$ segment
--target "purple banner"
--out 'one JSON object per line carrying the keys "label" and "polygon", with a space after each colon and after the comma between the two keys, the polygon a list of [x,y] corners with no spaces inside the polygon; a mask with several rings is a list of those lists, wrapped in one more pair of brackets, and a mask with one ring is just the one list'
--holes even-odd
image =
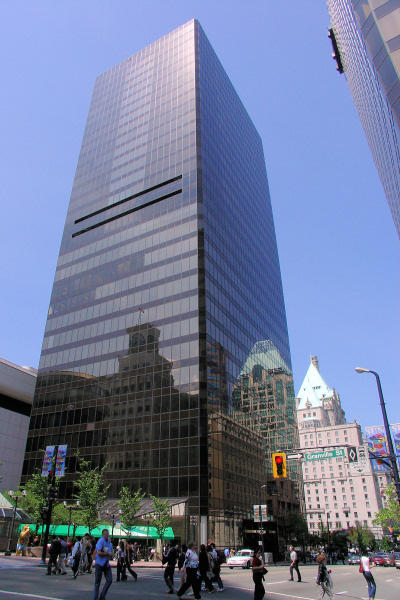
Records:
{"label": "purple banner", "polygon": [[42,477],[48,477],[49,474],[51,470],[52,464],[55,448],[55,446],[47,446],[45,452],[42,468]]}
{"label": "purple banner", "polygon": [[[386,436],[384,426],[377,426],[373,427],[365,427],[367,441],[369,450],[378,456],[387,457],[388,453],[387,439]],[[400,424],[390,425],[394,445],[395,453],[399,463],[400,449]],[[376,459],[371,459],[371,463],[374,471],[386,471],[390,470],[390,467],[384,464],[378,464]],[[385,459],[389,462],[387,458]]]}
{"label": "purple banner", "polygon": [[64,475],[67,450],[67,445],[60,445],[58,448],[57,457],[56,456],[55,476],[58,477],[63,477]]}

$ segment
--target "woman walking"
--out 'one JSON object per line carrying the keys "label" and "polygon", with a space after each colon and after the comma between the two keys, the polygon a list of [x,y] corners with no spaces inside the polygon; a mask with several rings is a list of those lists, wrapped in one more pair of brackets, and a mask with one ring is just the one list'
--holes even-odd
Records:
{"label": "woman walking", "polygon": [[204,582],[205,589],[212,593],[216,591],[212,584],[208,575],[210,574],[212,578],[212,569],[210,563],[210,558],[208,553],[204,544],[201,544],[200,549],[199,557],[199,561],[200,583]]}
{"label": "woman walking", "polygon": [[263,563],[261,559],[261,549],[257,549],[254,555],[252,564],[252,568],[253,580],[255,584],[254,595],[254,600],[262,600],[265,594],[265,589],[262,582],[264,581],[264,575],[267,571],[264,567]]}
{"label": "woman walking", "polygon": [[375,566],[373,562],[371,565],[367,552],[364,552],[361,557],[359,570],[362,572],[364,577],[367,582],[369,599],[375,599],[376,589],[376,584],[373,576],[371,572],[371,566]]}
{"label": "woman walking", "polygon": [[318,564],[318,572],[317,577],[316,584],[321,587],[320,600],[324,598],[326,594],[329,598],[333,598],[332,584],[330,577],[329,572],[326,566],[326,556],[322,554],[319,554],[316,559]]}
{"label": "woman walking", "polygon": [[199,559],[198,555],[195,550],[195,546],[194,541],[188,544],[188,549],[185,556],[184,566],[186,573],[186,580],[181,586],[177,593],[177,596],[180,597],[184,594],[189,587],[192,587],[195,600],[201,600],[200,589],[200,581],[197,575],[197,571],[199,566]]}

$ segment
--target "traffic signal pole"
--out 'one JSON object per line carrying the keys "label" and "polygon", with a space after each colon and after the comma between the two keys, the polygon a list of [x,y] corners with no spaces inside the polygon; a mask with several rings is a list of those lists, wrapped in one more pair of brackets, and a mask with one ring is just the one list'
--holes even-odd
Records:
{"label": "traffic signal pole", "polygon": [[60,415],[57,444],[55,447],[52,463],[51,477],[47,500],[48,501],[48,505],[46,513],[46,518],[44,521],[45,529],[41,561],[41,564],[46,564],[46,556],[48,540],[52,514],[53,504],[57,498],[56,477],[55,473],[56,469],[55,467],[56,459],[58,453],[58,449],[61,441],[61,436],[64,412],[63,410]]}

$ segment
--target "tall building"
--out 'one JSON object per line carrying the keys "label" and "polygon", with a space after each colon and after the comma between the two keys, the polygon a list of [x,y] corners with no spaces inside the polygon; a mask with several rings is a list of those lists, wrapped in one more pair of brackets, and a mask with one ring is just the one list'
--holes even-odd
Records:
{"label": "tall building", "polygon": [[95,465],[107,465],[110,497],[117,497],[122,484],[164,497],[188,499],[188,513],[196,517],[202,541],[210,531],[221,544],[227,543],[225,521],[234,513],[236,524],[258,500],[259,484],[266,478],[258,434],[244,435],[240,412],[233,409],[232,392],[249,353],[257,341],[271,339],[290,369],[290,352],[276,240],[261,139],[197,20],[190,21],[98,77],[94,89],[75,177],[53,287],[45,333],[24,468],[25,477],[42,463],[41,448],[55,443],[60,415],[71,403],[62,436],[70,457],[60,493],[68,497],[72,492],[75,464],[73,456],[77,449]]}
{"label": "tall building", "polygon": [[330,34],[339,70],[344,72],[384,189],[398,234],[400,238],[400,63],[400,0],[327,0],[331,21]]}
{"label": "tall building", "polygon": [[371,465],[368,454],[368,445],[363,437],[360,425],[355,422],[347,424],[338,393],[327,385],[319,370],[318,358],[314,355],[296,398],[301,453],[304,457],[302,461],[306,515],[310,532],[341,530],[354,527],[358,521],[364,526],[368,526],[377,536],[381,536],[382,528],[374,526],[373,521],[377,512],[382,506],[382,498],[380,492],[380,483]]}
{"label": "tall building", "polygon": [[0,357],[0,483],[0,490],[14,490],[19,487],[29,426],[29,418],[31,411],[35,388],[37,372],[34,368],[17,365]]}

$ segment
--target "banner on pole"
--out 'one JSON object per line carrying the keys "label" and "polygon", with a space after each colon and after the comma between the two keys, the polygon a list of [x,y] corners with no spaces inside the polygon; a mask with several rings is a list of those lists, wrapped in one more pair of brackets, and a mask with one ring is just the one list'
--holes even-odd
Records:
{"label": "banner on pole", "polygon": [[51,470],[52,463],[55,449],[55,446],[47,446],[46,448],[42,466],[42,474],[41,472],[42,477],[48,477],[49,473]]}
{"label": "banner on pole", "polygon": [[57,458],[56,456],[55,476],[58,477],[63,477],[65,473],[65,466],[67,450],[67,445],[61,445],[58,447]]}

